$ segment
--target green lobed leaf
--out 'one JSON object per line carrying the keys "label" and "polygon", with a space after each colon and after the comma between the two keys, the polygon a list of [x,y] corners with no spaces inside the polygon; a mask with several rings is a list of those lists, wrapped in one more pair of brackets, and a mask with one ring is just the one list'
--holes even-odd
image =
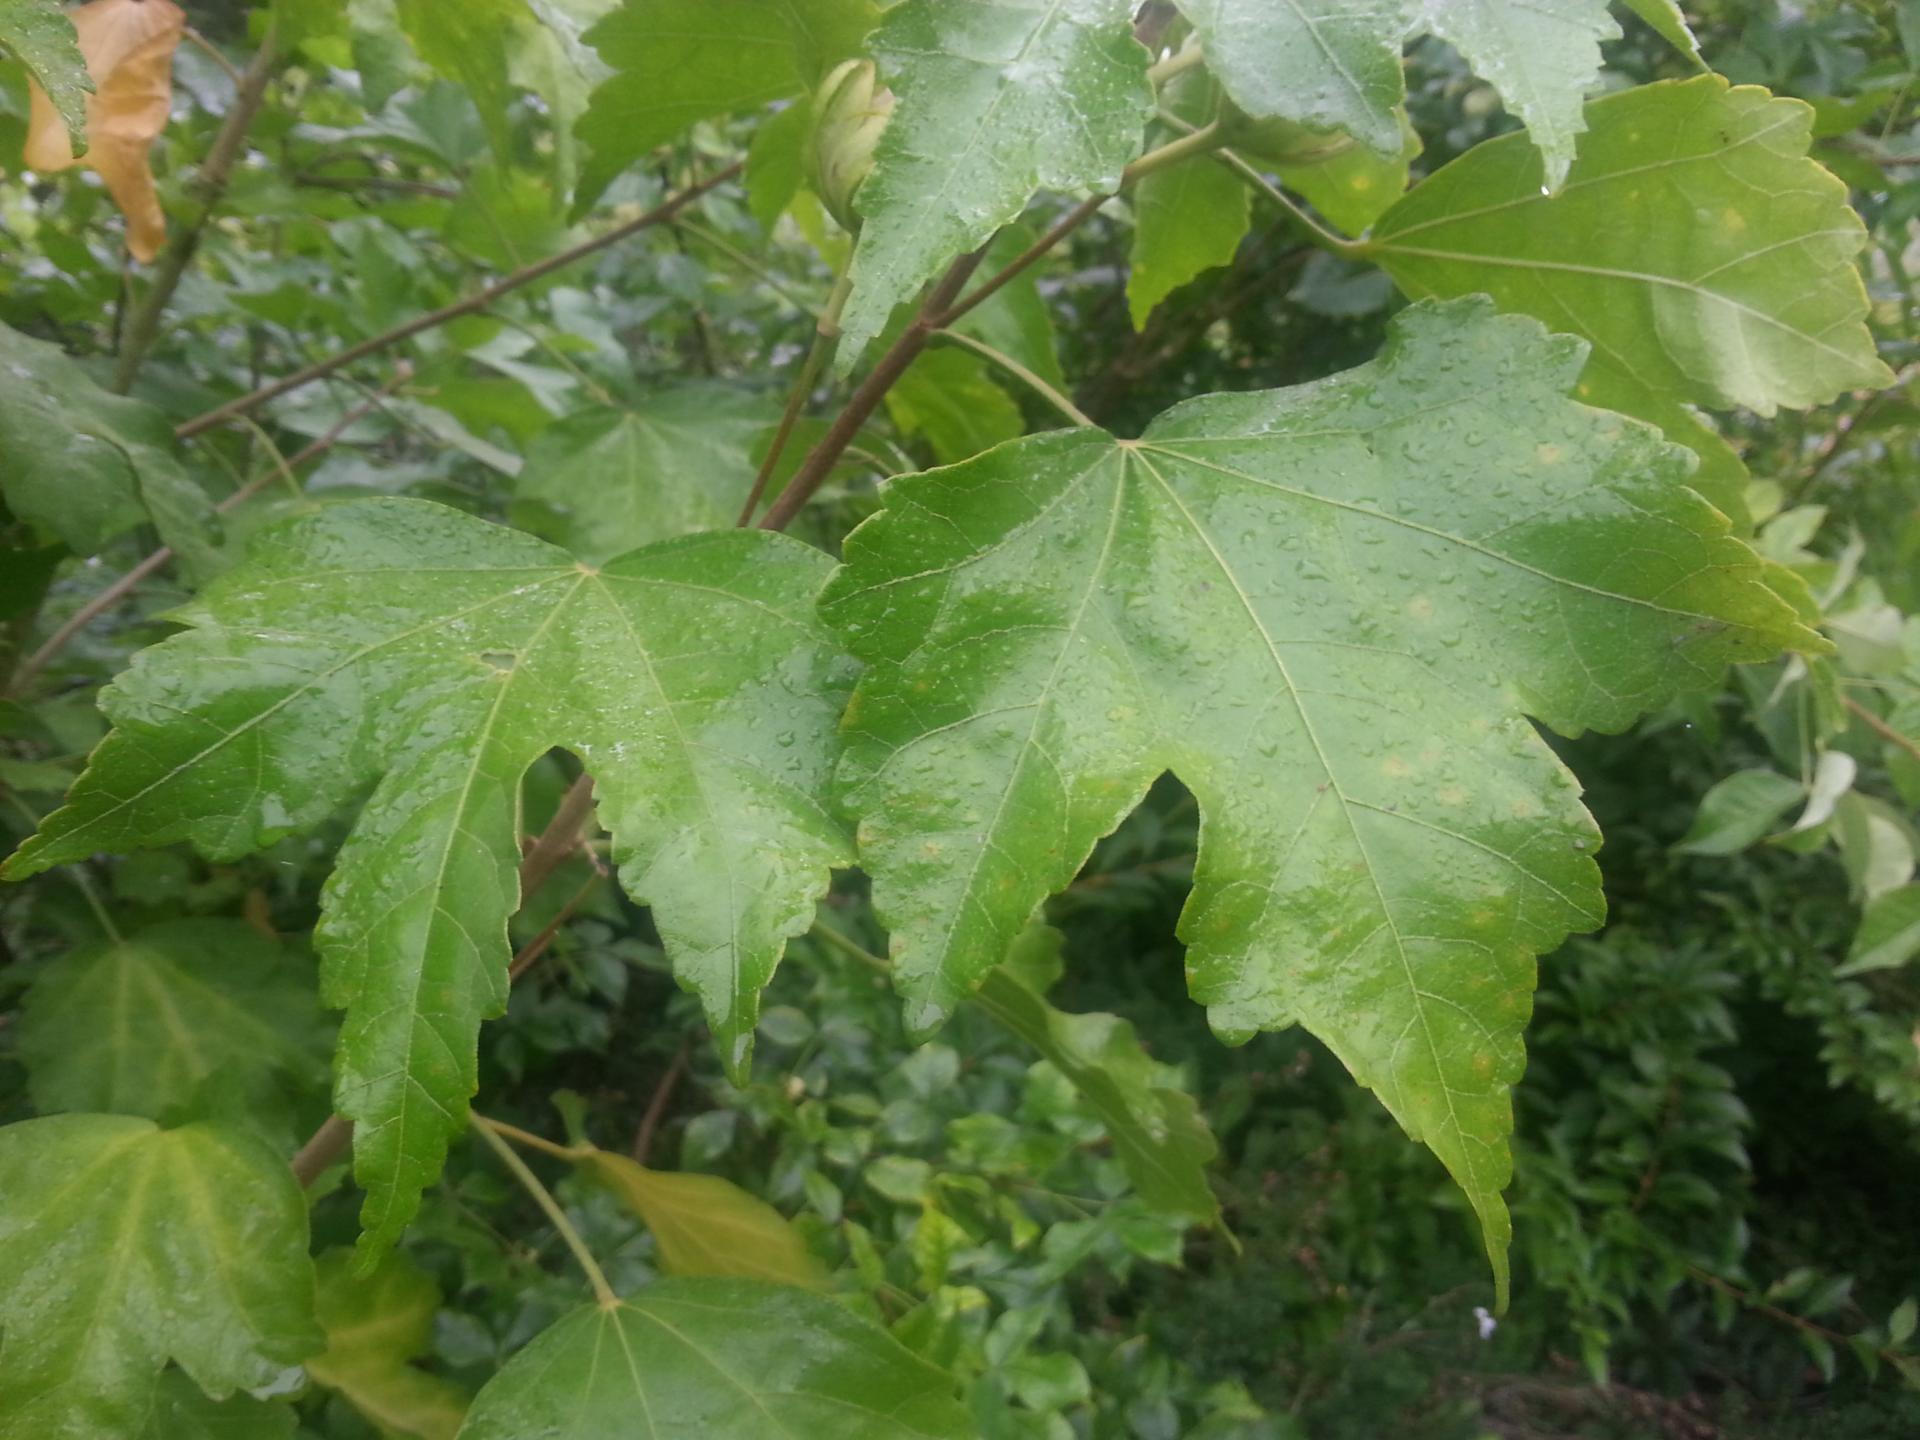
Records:
{"label": "green lobed leaf", "polygon": [[90,1440],[139,1434],[154,1403],[164,1365],[171,1358],[212,1398],[266,1385],[317,1347],[305,1198],[282,1157],[245,1135],[198,1123],[169,1131],[136,1117],[71,1114],[27,1121],[0,1129],[0,1321],[6,1363],[0,1366],[0,1440]]}
{"label": "green lobed leaf", "polygon": [[1567,401],[1586,347],[1476,299],[1404,311],[1378,362],[1298,390],[1199,398],[1167,412],[1135,443],[1089,429],[1027,438],[960,466],[893,482],[881,513],[854,532],[822,610],[867,666],[848,712],[842,785],[915,1027],[935,1024],[1001,960],[1042,899],[1063,887],[1159,774],[1170,769],[1196,793],[1205,820],[1193,892],[1182,921],[1191,990],[1226,1036],[1304,1023],[1443,1161],[1475,1205],[1504,1290],[1506,1143],[1537,954],[1602,918],[1593,829],[1570,776],[1523,716],[1563,732],[1618,728],[1682,690],[1714,685],[1726,663],[1823,645],[1765,585],[1763,564],[1682,481],[1685,458],[1647,429]]}
{"label": "green lobed leaf", "polygon": [[339,1249],[321,1256],[316,1263],[316,1318],[326,1336],[325,1350],[304,1362],[313,1381],[339,1393],[384,1436],[413,1440],[453,1440],[460,1427],[469,1399],[456,1384],[409,1363],[431,1352],[434,1317],[442,1300],[433,1279],[400,1252],[389,1253],[369,1274],[360,1275],[351,1252]]}
{"label": "green lobed leaf", "polygon": [[848,863],[848,839],[822,803],[850,666],[814,620],[811,603],[830,561],[801,543],[763,532],[733,532],[665,542],[592,569],[541,541],[424,501],[385,499],[340,504],[263,532],[246,564],[176,615],[189,630],[141,654],[101,699],[115,726],[63,807],[0,870],[15,879],[97,852],[187,841],[213,859],[229,859],[319,824],[364,786],[373,788],[325,886],[317,937],[326,1003],[347,1010],[335,1063],[335,1107],[356,1123],[354,1156],[369,1250],[384,1248],[409,1220],[474,1092],[476,1027],[506,1004],[507,920],[517,905],[520,776],[553,745],[573,750],[593,775],[624,885],[653,915],[681,983],[699,995],[731,1072],[744,1073],[762,989],[789,935],[806,928],[829,866]]}
{"label": "green lobed leaf", "polygon": [[546,429],[529,448],[516,487],[517,497],[551,506],[552,520],[530,515],[529,527],[594,563],[656,541],[732,526],[749,491],[756,467],[752,455],[754,441],[778,420],[778,405],[759,395],[715,382],[694,382],[659,391],[626,408],[598,406],[576,412]]}
{"label": "green lobed leaf", "polygon": [[41,1111],[96,1111],[168,1119],[201,1102],[209,1085],[250,1095],[283,1079],[310,1085],[324,1084],[326,1028],[310,970],[303,974],[277,944],[240,920],[205,919],[168,921],[120,938],[68,950],[35,979],[20,1017],[18,1044],[35,1106]]}
{"label": "green lobed leaf", "polygon": [[1501,137],[1476,147],[1413,189],[1379,221],[1361,251],[1381,264],[1411,298],[1486,292],[1504,309],[1525,313],[1589,340],[1594,348],[1578,392],[1583,399],[1653,422],[1704,455],[1698,486],[1727,513],[1738,514],[1744,472],[1730,450],[1685,408],[1745,408],[1770,416],[1779,406],[1818,406],[1853,388],[1884,386],[1891,378],[1864,324],[1868,298],[1853,261],[1867,237],[1840,181],[1808,157],[1810,108],[1712,75],[1630,89],[1587,106],[1589,129],[1562,193],[1544,196],[1541,161],[1520,136]]}
{"label": "green lobed leaf", "polygon": [[590,149],[577,193],[576,209],[592,203],[626,167],[704,119],[751,111],[771,102],[803,95],[836,63],[857,53],[876,16],[872,0],[629,0],[587,32],[586,40],[616,73],[594,91],[576,132]]}
{"label": "green lobed leaf", "polygon": [[1528,127],[1527,142],[1540,151],[1546,185],[1558,189],[1574,157],[1576,137],[1585,129],[1580,102],[1600,78],[1600,42],[1620,34],[1604,0],[1177,0],[1202,39],[1209,67],[1241,108],[1254,117],[1281,117],[1321,130],[1343,130],[1389,162],[1403,149],[1397,110],[1406,99],[1401,47],[1409,34],[1431,33],[1451,43]]}
{"label": "green lobed leaf", "polygon": [[[1127,287],[1129,314],[1136,331],[1143,328],[1149,315],[1165,297],[1210,269],[1231,264],[1250,225],[1250,193],[1244,181],[1221,165],[1187,162],[1152,172],[1138,180],[1132,194],[1134,224]],[[1205,73],[1194,71],[1177,78],[1162,96],[1167,110],[1196,126],[1211,122],[1218,110],[1218,87]]]}
{"label": "green lobed leaf", "polygon": [[677,1276],[728,1276],[807,1288],[824,1288],[826,1269],[810,1252],[801,1234],[771,1205],[719,1176],[654,1170],[616,1153],[585,1146],[577,1148],[574,1161],[632,1210],[653,1235],[662,1272]]}
{"label": "green lobed leaf", "polygon": [[1140,153],[1145,124],[1155,107],[1146,51],[1133,37],[1130,0],[1084,0],[1068,7],[1057,0],[906,0],[890,10],[869,44],[898,100],[855,204],[864,221],[855,250],[838,363],[844,373],[886,325],[895,306],[911,297],[955,257],[988,241],[999,226],[1016,218],[1038,188],[1112,190],[1126,165]]}
{"label": "green lobed leaf", "polygon": [[787,1440],[826,1435],[839,1440],[959,1440],[977,1433],[955,1396],[952,1379],[846,1308],[807,1291],[741,1280],[677,1279],[657,1282],[611,1309],[587,1306],[563,1318],[520,1351],[478,1395],[460,1440],[523,1440],[536,1435],[616,1436],[643,1430],[652,1440]]}
{"label": "green lobed leaf", "polygon": [[[1052,1006],[1019,972],[1020,965],[1013,961],[989,973],[971,999],[993,1019],[1028,1043],[1075,1087],[1099,1115],[1139,1198],[1156,1209],[1209,1224],[1218,1219],[1219,1206],[1206,1177],[1206,1167],[1217,1156],[1218,1146],[1193,1096],[1180,1086],[1176,1069],[1150,1058],[1130,1022],[1105,1012],[1069,1013]],[[1040,943],[1058,947],[1059,932],[1042,929]],[[1031,927],[1019,943],[1033,943]]]}
{"label": "green lobed leaf", "polygon": [[0,493],[13,513],[43,534],[58,538],[77,554],[90,556],[115,537],[148,518],[194,573],[204,575],[216,568],[212,538],[216,531],[211,503],[176,459],[171,429],[159,413],[142,402],[108,393],[59,348],[0,324],[0,368],[9,378],[0,388]]}
{"label": "green lobed leaf", "polygon": [[85,153],[87,112],[86,101],[95,88],[79,47],[75,27],[56,0],[0,0],[0,49],[14,55],[47,93],[67,130],[76,154]]}

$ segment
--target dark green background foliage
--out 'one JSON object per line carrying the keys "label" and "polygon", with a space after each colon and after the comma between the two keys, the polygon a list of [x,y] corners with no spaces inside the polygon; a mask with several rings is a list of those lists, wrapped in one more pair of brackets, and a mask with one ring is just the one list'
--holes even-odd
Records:
{"label": "dark green background foliage", "polygon": [[[527,1157],[630,1311],[593,1317],[560,1230],[482,1142],[449,1118],[445,1172],[361,1250],[405,1234],[370,1280],[351,1264],[368,1176],[333,1164],[308,1189],[328,1358],[313,1361],[307,1304],[242,1360],[155,1349],[115,1437],[451,1438],[473,1396],[539,1336],[626,1325],[689,1294],[861,1349],[862,1378],[933,1433],[1015,1440],[1890,1439],[1919,1432],[1920,892],[1913,887],[1920,719],[1920,300],[1920,5],[1707,0],[1684,8],[1711,68],[1811,105],[1811,145],[1865,223],[1866,326],[1894,384],[1865,391],[1873,354],[1852,355],[1825,408],[1694,412],[1643,415],[1710,457],[1701,477],[1825,639],[1679,697],[1620,733],[1548,737],[1599,825],[1607,924],[1542,957],[1514,1110],[1512,1305],[1500,1316],[1472,1203],[1327,1046],[1297,1027],[1223,1047],[1188,992],[1179,924],[1202,841],[1194,794],[1163,775],[1014,945],[1013,958],[932,1034],[908,1033],[883,922],[910,929],[888,870],[824,822],[789,889],[832,875],[817,917],[761,916],[761,951],[794,934],[756,1010],[686,958],[668,898],[655,925],[630,794],[615,798],[508,925],[511,944],[544,952],[478,1036],[476,1109],[536,1135],[734,1182],[727,1214],[824,1298],[679,1277],[661,1216],[552,1153]],[[494,521],[633,575],[678,565],[674,536],[732,526],[853,242],[819,204],[806,97],[876,18],[858,3],[751,8],[778,43],[677,120],[639,104],[690,71],[647,37],[716,0],[287,1],[277,6],[194,4],[154,169],[172,226],[198,242],[128,402],[91,391],[69,420],[111,456],[70,463],[16,388],[0,398],[0,700],[0,848],[11,854],[59,804],[108,728],[95,695],[156,643],[106,701],[124,735],[166,735],[226,682],[213,654],[308,670],[311,658],[249,608],[269,581],[357,564],[425,524],[449,553],[559,556]],[[89,856],[0,891],[0,1121],[53,1155],[75,1135],[205,1137],[268,1160],[262,1209],[300,1207],[280,1165],[327,1119],[342,977],[343,844],[420,818],[373,782],[479,684],[452,640],[377,696],[332,696],[345,803],[275,820],[263,779],[244,837]],[[1049,394],[1121,437],[1191,397],[1301,385],[1374,361],[1406,309],[1389,250],[1316,232],[1216,166],[1191,194],[1249,219],[1135,322],[1127,286],[1152,205],[1138,190],[1100,210],[905,371],[782,540],[705,542],[745,555],[724,578],[815,647],[829,643],[806,602],[852,527],[881,510],[883,479],[959,462],[1060,421]],[[124,269],[113,204],[89,178],[20,173],[29,89],[0,0],[0,324],[0,354],[47,367],[38,391],[111,380],[152,273]],[[853,271],[862,324],[922,285],[912,246],[989,245],[989,276],[1119,171],[1044,141],[1056,119],[1038,98],[933,240],[869,216]],[[748,169],[675,217],[165,451],[165,428],[644,213],[746,154]],[[1423,32],[1405,52],[1416,180],[1518,128],[1483,61]],[[855,667],[822,659],[782,712],[745,679],[667,678],[705,697],[764,767],[819,768]],[[1625,4],[1592,93],[1707,79],[1647,22],[1671,6]],[[541,750],[567,706],[530,697],[520,833],[541,835],[592,757]],[[208,223],[196,178],[244,75],[271,32],[275,78]],[[903,309],[842,380],[823,365],[770,487],[777,496],[910,313]],[[902,0],[873,48],[890,65],[963,0]],[[419,942],[425,990],[494,975],[444,935]],[[1195,69],[1147,144],[1222,112],[1213,80]],[[924,176],[883,141],[874,211],[911,204]],[[1339,225],[1299,149],[1267,155],[1247,155]],[[1102,111],[1148,124],[1123,34]],[[258,1268],[306,1275],[291,1222],[256,1234]],[[113,500],[78,533],[56,487],[85,471]],[[0,1194],[0,1281],[32,1272],[9,1201]],[[164,540],[184,557],[94,607],[105,588]],[[515,860],[509,774],[486,863],[505,876]],[[463,1433],[507,1434],[512,1369]],[[545,676],[618,673],[626,661],[566,648]],[[901,99],[932,106],[963,90],[956,61]],[[872,652],[850,734],[888,699]],[[325,604],[378,606],[402,600],[332,578]],[[1146,4],[1143,29],[1179,41],[1174,7]],[[213,826],[224,797],[196,794],[176,808]],[[448,1002],[471,1030],[494,996]],[[423,1081],[462,1103],[466,1076]],[[405,713],[429,684],[455,699]]]}

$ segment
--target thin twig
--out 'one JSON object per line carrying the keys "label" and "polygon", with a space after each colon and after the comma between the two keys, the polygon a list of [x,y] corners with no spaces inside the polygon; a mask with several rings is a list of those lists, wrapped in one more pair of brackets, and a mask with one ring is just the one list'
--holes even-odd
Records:
{"label": "thin twig", "polygon": [[244,74],[222,51],[191,25],[183,29],[183,37],[203,52],[220,67],[237,88],[245,83]]}
{"label": "thin twig", "polygon": [[836,280],[826,307],[816,323],[815,335],[792,387],[776,432],[758,469],[736,522],[736,528],[750,525],[815,383],[819,372],[840,335],[840,317],[851,288],[849,276],[844,272]]}
{"label": "thin twig", "polygon": [[335,1114],[324,1122],[294,1156],[290,1164],[298,1185],[308,1189],[347,1149],[352,1137],[353,1123]]}
{"label": "thin twig", "polygon": [[470,1123],[532,1197],[566,1244],[586,1276],[602,1310],[618,1309],[619,1299],[582,1238],[551,1194],[496,1129],[495,1124],[474,1112],[470,1112]]}
{"label": "thin twig", "polygon": [[937,328],[949,328],[960,318],[991,297],[1048,253],[1115,196],[1103,194],[1082,201],[998,272],[958,302],[936,317]]}
{"label": "thin twig", "polygon": [[1920,761],[1920,742],[1896,729],[1875,712],[1850,696],[1843,696],[1843,702],[1847,709],[1885,740],[1905,750],[1916,759]]}
{"label": "thin twig", "polygon": [[637,1128],[630,1152],[635,1162],[643,1165],[647,1163],[653,1141],[678,1082],[687,1069],[690,1055],[689,1041],[683,1039],[661,1079],[656,1086]]}
{"label": "thin twig", "polygon": [[807,503],[900,376],[925,349],[936,327],[932,320],[946,311],[982,259],[978,250],[956,259],[922,304],[917,315],[856,388],[822,439],[815,445],[759,525],[762,529],[783,530]]}
{"label": "thin twig", "polygon": [[973,351],[1019,379],[1052,405],[1077,426],[1095,429],[1095,422],[1074,405],[1072,401],[1028,367],[996,348],[967,334],[944,328],[934,330],[935,337],[956,344]]}
{"label": "thin twig", "polygon": [[502,296],[646,229],[673,220],[683,209],[740,173],[745,162],[736,162],[633,220],[508,275],[468,297],[409,320],[186,421],[175,432],[179,438],[189,438],[336,371],[346,365],[467,314],[486,308]]}
{"label": "thin twig", "polygon": [[476,1118],[505,1139],[559,1159],[575,1161],[594,1153],[595,1147],[588,1145],[562,1145],[522,1128],[476,1112]]}
{"label": "thin twig", "polygon": [[263,102],[274,73],[277,57],[278,22],[270,19],[259,48],[244,73],[238,76],[234,98],[193,184],[202,208],[192,224],[175,231],[159,260],[151,284],[130,317],[118,353],[111,389],[121,395],[130,391],[158,331],[162,317],[195,254],[201,238],[224,195],[234,165],[244,146],[246,135]]}
{"label": "thin twig", "polygon": [[[17,668],[8,686],[8,693],[18,695],[84,629],[172,559],[175,551],[164,544],[84,604]],[[282,466],[288,472],[332,448],[353,424],[373,410],[380,401],[412,376],[412,366],[403,361],[374,397],[343,414],[329,430],[290,457],[280,460],[215,504],[216,513],[227,513],[260,493],[281,476]]]}
{"label": "thin twig", "polygon": [[543,929],[514,955],[508,970],[509,984],[515,983],[540,959],[559,932],[572,917],[580,905],[605,876],[605,870],[596,865],[595,873],[589,876],[576,891],[561,907]]}

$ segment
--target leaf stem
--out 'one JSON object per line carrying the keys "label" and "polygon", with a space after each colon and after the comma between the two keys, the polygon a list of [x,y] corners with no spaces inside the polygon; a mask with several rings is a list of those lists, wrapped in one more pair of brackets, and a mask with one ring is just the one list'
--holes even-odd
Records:
{"label": "leaf stem", "polygon": [[762,520],[759,528],[783,530],[813,496],[849,445],[905,370],[925,349],[937,327],[934,319],[945,312],[980,262],[981,251],[973,251],[956,259],[925,299],[915,317],[856,388],[822,439],[815,445]]}
{"label": "leaf stem", "polygon": [[1214,153],[1213,160],[1224,165],[1284,211],[1307,232],[1309,238],[1322,248],[1348,258],[1365,254],[1365,244],[1344,238],[1326,228],[1307,211],[1294,203],[1289,197],[1242,157],[1232,150],[1221,148]]}
{"label": "leaf stem", "polygon": [[122,338],[110,387],[117,394],[129,393],[159,329],[162,316],[196,253],[200,240],[225,193],[233,167],[244,146],[246,134],[264,101],[278,58],[278,21],[270,18],[259,47],[248,67],[237,79],[235,96],[193,184],[200,200],[200,212],[191,224],[175,231],[159,260],[148,290],[132,312]]}
{"label": "leaf stem", "polygon": [[778,428],[758,469],[736,522],[736,527],[745,527],[751,524],[771,477],[786,447],[821,370],[840,334],[840,317],[851,289],[850,275],[844,267],[816,324],[814,338],[789,394]]}
{"label": "leaf stem", "polygon": [[637,218],[510,274],[463,299],[418,316],[203,413],[176,427],[176,437],[189,438],[327,375],[348,364],[475,311],[485,309],[502,296],[651,227],[672,221],[681,211],[717,187],[741,174],[744,161],[733,163]]}
{"label": "leaf stem", "polygon": [[[1144,154],[1127,166],[1122,173],[1122,188],[1146,176],[1179,163],[1195,155],[1206,154],[1219,150],[1224,142],[1224,133],[1219,121],[1197,128],[1180,121],[1180,126],[1186,133]],[[1171,118],[1162,112],[1163,118]]]}
{"label": "leaf stem", "polygon": [[1181,50],[1153,64],[1147,71],[1147,78],[1156,88],[1178,75],[1203,63],[1205,58],[1202,48],[1196,44],[1190,44]]}
{"label": "leaf stem", "polygon": [[1094,421],[1074,405],[1072,401],[1028,367],[1003,352],[972,336],[945,327],[934,331],[935,337],[960,345],[978,354],[1019,379],[1052,405],[1078,427],[1097,428]]}
{"label": "leaf stem", "polygon": [[539,1138],[487,1119],[476,1112],[470,1112],[470,1123],[532,1197],[553,1225],[585,1273],[602,1310],[618,1309],[620,1301],[582,1238],[548,1190],[502,1136],[506,1130],[525,1141]]}
{"label": "leaf stem", "polygon": [[1920,761],[1920,742],[1898,730],[1869,708],[1850,696],[1843,696],[1843,703],[1848,710],[1857,717],[1884,740],[1905,750],[1916,759]]}
{"label": "leaf stem", "polygon": [[592,1153],[595,1147],[561,1145],[530,1131],[476,1112],[472,1112],[473,1121],[491,1130],[496,1134],[517,1144],[563,1160],[574,1161]]}
{"label": "leaf stem", "polygon": [[1114,197],[1108,194],[1099,194],[1084,200],[1051,227],[1018,256],[963,299],[948,308],[934,319],[939,328],[949,327],[958,319],[980,305],[1043,257]]}

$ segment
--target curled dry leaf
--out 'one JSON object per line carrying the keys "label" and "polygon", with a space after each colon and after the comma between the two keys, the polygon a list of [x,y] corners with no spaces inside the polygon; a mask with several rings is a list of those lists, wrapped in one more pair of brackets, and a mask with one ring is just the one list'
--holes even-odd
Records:
{"label": "curled dry leaf", "polygon": [[[86,163],[100,174],[113,198],[126,217],[128,250],[142,263],[153,260],[165,239],[165,223],[149,164],[149,148],[167,121],[170,103],[172,57],[185,29],[186,13],[170,0],[94,0],[69,12],[96,92],[87,98]],[[27,167],[44,172],[60,171],[77,164],[68,130],[47,94],[36,82],[31,87],[31,119],[24,155]]]}

